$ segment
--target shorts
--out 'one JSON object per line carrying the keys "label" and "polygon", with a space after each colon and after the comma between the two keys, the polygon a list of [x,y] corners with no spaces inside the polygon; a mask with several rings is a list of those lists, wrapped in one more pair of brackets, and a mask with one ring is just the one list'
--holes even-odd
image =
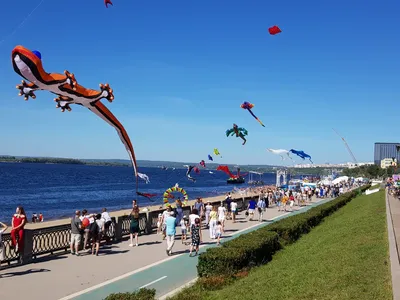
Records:
{"label": "shorts", "polygon": [[232,213],[236,213],[236,209],[232,209],[231,211]]}
{"label": "shorts", "polygon": [[294,201],[290,201],[290,207],[293,207],[294,203]]}
{"label": "shorts", "polygon": [[102,237],[102,232],[98,232],[94,233],[91,233],[92,241],[95,243],[99,243],[101,241]]}
{"label": "shorts", "polygon": [[187,229],[181,229],[181,233],[182,235],[186,235],[187,233]]}
{"label": "shorts", "polygon": [[225,216],[221,216],[221,218],[220,216],[218,220],[221,222],[224,222],[225,218]]}
{"label": "shorts", "polygon": [[81,238],[82,240],[81,234],[79,234],[71,233],[71,240],[70,244],[73,245],[79,245],[81,242]]}
{"label": "shorts", "polygon": [[219,232],[220,233],[216,233],[216,238],[221,238],[222,234]]}
{"label": "shorts", "polygon": [[249,209],[249,214],[254,214],[254,211],[256,210],[252,209]]}

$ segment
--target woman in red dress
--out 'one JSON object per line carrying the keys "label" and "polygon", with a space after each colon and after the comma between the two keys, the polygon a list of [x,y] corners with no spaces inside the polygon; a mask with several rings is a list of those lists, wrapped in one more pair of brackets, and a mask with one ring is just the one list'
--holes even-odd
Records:
{"label": "woman in red dress", "polygon": [[16,214],[12,217],[12,231],[11,229],[12,246],[16,248],[15,249],[16,252],[22,253],[24,248],[24,227],[27,221],[25,212],[23,208],[24,207],[18,206],[16,210]]}

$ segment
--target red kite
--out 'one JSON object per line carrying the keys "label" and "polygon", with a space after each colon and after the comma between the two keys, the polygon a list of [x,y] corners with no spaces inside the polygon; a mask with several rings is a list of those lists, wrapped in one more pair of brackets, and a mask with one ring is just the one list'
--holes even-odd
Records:
{"label": "red kite", "polygon": [[108,4],[112,5],[114,4],[110,1],[112,0],[104,0],[104,1],[106,8],[108,8]]}
{"label": "red kite", "polygon": [[273,26],[268,29],[270,34],[273,35],[277,34],[282,32],[279,27],[275,25],[276,26]]}

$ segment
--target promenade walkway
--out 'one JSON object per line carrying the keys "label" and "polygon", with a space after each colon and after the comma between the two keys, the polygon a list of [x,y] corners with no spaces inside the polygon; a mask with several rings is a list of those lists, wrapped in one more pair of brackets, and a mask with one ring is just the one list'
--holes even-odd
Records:
{"label": "promenade walkway", "polygon": [[[159,298],[191,281],[197,277],[197,257],[188,257],[188,246],[183,245],[179,239],[175,243],[173,256],[169,257],[165,253],[166,246],[160,235],[153,234],[141,236],[139,240],[140,246],[131,248],[128,241],[102,248],[98,257],[87,254],[79,257],[68,255],[53,256],[47,260],[42,260],[35,263],[0,271],[0,299],[7,299],[15,298],[16,294],[18,299],[45,300],[66,299],[87,300],[103,299],[111,293],[133,291],[142,287],[155,288]],[[239,215],[237,224],[227,220],[225,237],[222,242],[265,225],[289,215],[298,213],[330,200],[316,200],[310,205],[293,212],[278,212],[276,207],[269,209],[263,218],[268,222],[248,221],[243,212]],[[203,230],[203,243],[200,253],[209,247],[215,247],[215,241],[211,241],[207,230]]]}
{"label": "promenade walkway", "polygon": [[400,243],[400,200],[390,195],[386,194],[387,198],[387,210],[388,228],[389,248],[391,264],[392,281],[393,295],[393,300],[400,300]]}

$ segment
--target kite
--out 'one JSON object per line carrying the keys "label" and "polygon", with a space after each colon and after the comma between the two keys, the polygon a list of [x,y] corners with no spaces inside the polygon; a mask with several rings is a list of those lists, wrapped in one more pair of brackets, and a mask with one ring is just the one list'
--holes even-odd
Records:
{"label": "kite", "polygon": [[241,108],[244,109],[248,110],[251,115],[264,127],[265,127],[265,126],[258,117],[256,117],[254,113],[253,113],[251,109],[254,107],[254,104],[247,102],[245,102],[241,104]]}
{"label": "kite", "polygon": [[238,176],[233,174],[229,169],[229,167],[225,165],[221,165],[219,166],[218,166],[216,170],[218,171],[222,171],[227,174],[230,178],[237,178]]}
{"label": "kite", "polygon": [[217,148],[214,148],[214,154],[221,157],[222,159],[222,156]]}
{"label": "kite", "polygon": [[157,194],[153,194],[147,193],[136,192],[137,195],[142,196],[150,200],[151,202],[151,198],[152,198],[156,196],[157,196]]}
{"label": "kite", "polygon": [[191,171],[194,169],[194,166],[185,165],[183,166],[187,168],[186,177],[190,180],[194,182],[196,182],[196,179],[190,176]]}
{"label": "kite", "polygon": [[271,149],[267,148],[268,151],[274,154],[279,155],[281,156],[282,160],[285,160],[285,157],[282,155],[286,154],[290,159],[292,159],[289,154],[290,152],[288,150],[280,149]]}
{"label": "kite", "polygon": [[16,46],[12,51],[12,63],[15,72],[30,82],[28,83],[22,80],[22,84],[16,86],[20,91],[19,96],[24,96],[25,100],[30,98],[36,99],[35,91],[42,90],[48,91],[59,96],[54,100],[58,103],[56,107],[61,109],[62,113],[66,110],[71,111],[70,105],[75,104],[83,106],[87,108],[114,128],[117,132],[129,155],[133,168],[136,181],[136,193],[138,189],[138,176],[136,159],[133,147],[130,139],[124,127],[100,100],[105,98],[111,103],[114,99],[113,91],[108,84],[100,84],[100,91],[85,88],[77,83],[75,76],[67,71],[64,72],[65,75],[54,73],[46,73],[42,65],[41,56],[40,51],[31,51],[21,46]]}
{"label": "kite", "polygon": [[309,159],[311,163],[313,163],[311,159],[311,156],[305,153],[304,151],[291,149],[291,150],[288,151],[300,157],[304,160],[306,158],[308,158]]}
{"label": "kite", "polygon": [[193,171],[198,174],[200,173],[200,172],[199,168],[195,167],[194,166]]}
{"label": "kite", "polygon": [[210,171],[209,172],[210,174],[214,174],[214,172]]}
{"label": "kite", "polygon": [[104,1],[106,8],[108,8],[108,4],[112,5],[113,7],[113,2],[112,4],[111,0],[104,0]]}
{"label": "kite", "polygon": [[201,161],[199,164],[205,168],[206,167],[205,162],[206,161],[202,160]]}
{"label": "kite", "polygon": [[175,197],[171,197],[171,193],[175,192],[179,192],[182,193],[183,197],[184,197],[183,206],[186,206],[189,199],[187,192],[182,188],[178,187],[180,186],[175,185],[175,186],[168,189],[164,192],[163,197],[164,204],[167,206],[168,206],[172,205],[170,204],[168,199],[172,199]]}
{"label": "kite", "polygon": [[233,124],[233,127],[227,130],[226,131],[226,135],[228,138],[231,134],[231,136],[236,135],[236,137],[240,137],[244,142],[243,141],[242,145],[245,145],[246,141],[247,141],[244,136],[248,135],[248,131],[244,128],[239,127],[235,124]]}
{"label": "kite", "polygon": [[142,179],[146,182],[146,184],[150,183],[149,177],[145,174],[139,173],[137,173],[138,177]]}
{"label": "kite", "polygon": [[208,160],[213,161],[213,159],[211,155],[208,155]]}
{"label": "kite", "polygon": [[268,30],[271,35],[275,35],[282,32],[280,28],[279,27],[275,25],[275,26],[270,27]]}

